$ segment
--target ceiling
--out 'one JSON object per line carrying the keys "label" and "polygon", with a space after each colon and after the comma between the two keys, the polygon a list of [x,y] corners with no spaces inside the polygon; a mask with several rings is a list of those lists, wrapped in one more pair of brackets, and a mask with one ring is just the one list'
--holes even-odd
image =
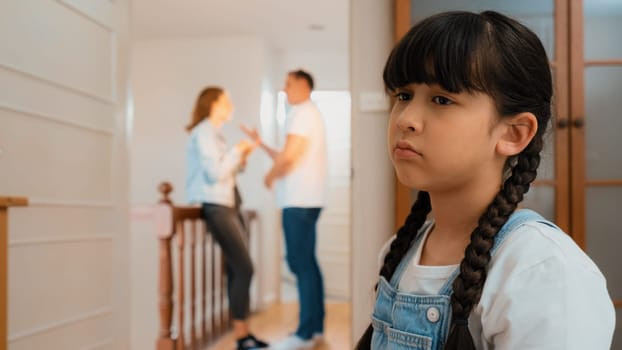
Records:
{"label": "ceiling", "polygon": [[294,50],[348,50],[349,10],[349,0],[175,0],[132,0],[132,18],[134,38],[138,40],[169,38],[183,38],[213,36],[255,35],[263,37],[276,49],[281,51]]}

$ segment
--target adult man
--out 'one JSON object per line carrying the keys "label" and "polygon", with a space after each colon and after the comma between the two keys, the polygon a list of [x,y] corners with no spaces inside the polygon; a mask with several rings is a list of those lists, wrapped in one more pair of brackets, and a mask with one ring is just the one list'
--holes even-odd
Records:
{"label": "adult man", "polygon": [[[315,255],[316,237],[316,224],[325,200],[325,189],[327,173],[327,156],[324,123],[321,114],[310,98],[314,83],[310,74],[302,70],[288,72],[284,88],[288,102],[292,106],[287,118],[285,131],[286,135],[285,145],[281,151],[275,151],[261,142],[261,146],[275,161],[263,181],[268,188],[276,187],[277,202],[282,211],[282,223],[285,236],[287,261],[290,269],[296,277],[300,304],[299,325],[295,334],[273,345],[273,349],[289,350],[310,348],[322,336],[324,319],[324,292],[321,272]],[[257,137],[255,132],[246,130],[249,135]]]}

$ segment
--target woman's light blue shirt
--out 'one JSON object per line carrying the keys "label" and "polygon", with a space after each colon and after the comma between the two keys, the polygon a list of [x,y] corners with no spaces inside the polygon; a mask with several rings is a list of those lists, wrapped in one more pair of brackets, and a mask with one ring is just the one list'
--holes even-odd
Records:
{"label": "woman's light blue shirt", "polygon": [[236,175],[241,167],[241,153],[235,147],[227,151],[226,143],[220,129],[213,126],[209,120],[204,119],[201,123],[197,124],[191,132],[186,149],[186,194],[188,202],[197,204],[204,203],[216,204],[234,208],[235,203],[234,188],[236,184]]}

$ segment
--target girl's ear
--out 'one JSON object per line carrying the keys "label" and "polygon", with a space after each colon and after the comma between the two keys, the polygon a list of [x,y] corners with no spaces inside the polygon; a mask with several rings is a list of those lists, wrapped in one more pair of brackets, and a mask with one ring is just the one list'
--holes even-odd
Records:
{"label": "girl's ear", "polygon": [[508,157],[513,156],[521,152],[530,143],[537,131],[538,127],[537,119],[533,113],[528,112],[524,112],[509,118],[504,118],[498,126],[503,129],[500,132],[500,136],[497,141],[496,150],[498,154]]}

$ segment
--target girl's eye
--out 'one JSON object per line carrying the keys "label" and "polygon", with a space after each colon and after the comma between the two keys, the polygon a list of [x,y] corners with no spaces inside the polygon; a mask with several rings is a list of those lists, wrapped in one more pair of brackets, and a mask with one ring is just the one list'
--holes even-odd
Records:
{"label": "girl's eye", "polygon": [[453,101],[445,97],[441,96],[436,96],[431,100],[435,103],[441,105],[449,105],[453,104]]}
{"label": "girl's eye", "polygon": [[399,101],[406,101],[411,99],[411,95],[405,92],[398,92],[395,94],[395,98]]}

